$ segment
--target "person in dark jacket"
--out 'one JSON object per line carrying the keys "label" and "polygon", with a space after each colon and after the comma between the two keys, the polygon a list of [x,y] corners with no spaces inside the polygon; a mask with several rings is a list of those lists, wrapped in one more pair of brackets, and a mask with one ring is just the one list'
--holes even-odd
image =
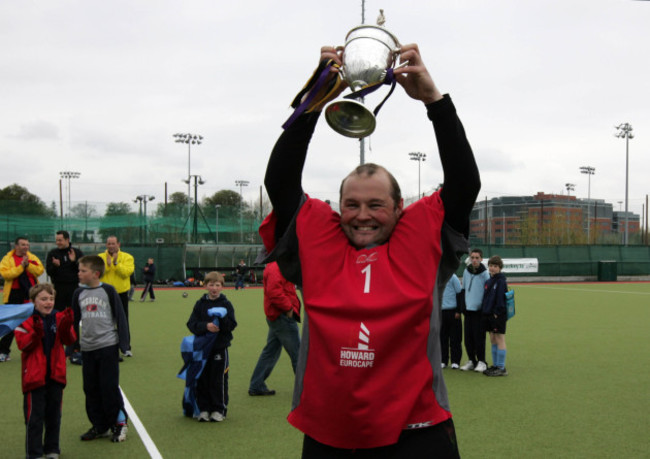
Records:
{"label": "person in dark jacket", "polygon": [[507,315],[507,311],[505,299],[505,294],[508,288],[505,275],[501,271],[503,267],[503,260],[497,255],[488,258],[488,268],[490,275],[490,279],[486,282],[482,305],[482,313],[484,328],[489,333],[492,350],[493,365],[483,372],[487,376],[505,376],[508,374],[505,367],[506,353],[506,343],[505,339]]}
{"label": "person in dark jacket", "polygon": [[[46,271],[52,282],[56,291],[54,308],[58,311],[62,311],[66,308],[71,306],[73,294],[77,288],[79,283],[78,274],[78,260],[85,255],[79,248],[72,247],[69,232],[62,230],[56,232],[55,240],[56,248],[49,251],[46,257]],[[78,340],[66,348],[66,353],[72,363],[81,365],[81,355]]]}
{"label": "person in dark jacket", "polygon": [[55,302],[54,308],[59,312],[71,306],[73,293],[78,286],[78,260],[85,255],[79,248],[72,247],[69,232],[62,230],[56,232],[55,238],[56,248],[49,251],[46,258],[46,271],[52,282],[56,291]]}
{"label": "person in dark jacket", "polygon": [[147,264],[143,268],[143,276],[145,284],[142,294],[140,298],[140,302],[144,302],[148,292],[150,297],[150,301],[155,301],[155,296],[153,288],[153,281],[154,283],[156,269],[153,258],[148,258]]}
{"label": "person in dark jacket", "polygon": [[[225,420],[229,400],[228,389],[229,358],[228,349],[233,337],[232,332],[237,325],[233,306],[227,298],[221,292],[224,287],[224,276],[217,272],[209,272],[204,279],[204,284],[208,293],[202,296],[196,303],[187,324],[188,329],[195,335],[200,336],[209,333],[218,333],[209,355],[203,371],[197,382],[196,395],[197,402],[200,412],[198,422],[220,422]],[[219,326],[213,322],[214,318],[207,313],[213,307],[224,307],[227,311],[226,315],[218,320]]]}

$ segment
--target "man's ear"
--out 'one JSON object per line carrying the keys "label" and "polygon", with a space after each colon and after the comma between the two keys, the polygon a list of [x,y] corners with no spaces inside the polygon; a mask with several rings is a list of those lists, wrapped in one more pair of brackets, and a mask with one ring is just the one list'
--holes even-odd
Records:
{"label": "man's ear", "polygon": [[403,199],[402,197],[396,207],[396,213],[398,217],[400,217],[402,213],[403,209]]}

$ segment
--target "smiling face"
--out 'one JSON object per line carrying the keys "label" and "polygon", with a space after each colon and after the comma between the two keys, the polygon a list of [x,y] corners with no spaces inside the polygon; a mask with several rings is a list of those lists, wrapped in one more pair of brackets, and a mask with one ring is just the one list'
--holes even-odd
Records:
{"label": "smiling face", "polygon": [[346,178],[341,189],[341,227],[353,246],[358,249],[373,245],[378,245],[386,242],[392,233],[402,212],[403,200],[395,203],[391,193],[391,184],[387,173],[382,169],[371,175],[351,175]]}
{"label": "smiling face", "polygon": [[64,249],[69,247],[69,239],[65,239],[65,237],[61,234],[57,234],[55,237],[55,242],[58,249]]}
{"label": "smiling face", "polygon": [[54,295],[44,290],[37,294],[33,301],[35,309],[42,315],[45,316],[51,314],[54,307]]}
{"label": "smiling face", "polygon": [[501,272],[501,268],[499,265],[493,264],[489,264],[488,267],[489,273],[492,277],[493,276]]}
{"label": "smiling face", "polygon": [[23,238],[16,240],[15,247],[15,255],[19,257],[23,257],[26,256],[29,251],[30,247],[29,241],[26,239],[21,239]]}
{"label": "smiling face", "polygon": [[120,245],[116,237],[108,237],[106,243],[106,247],[109,254],[112,255],[116,254],[119,251]]}

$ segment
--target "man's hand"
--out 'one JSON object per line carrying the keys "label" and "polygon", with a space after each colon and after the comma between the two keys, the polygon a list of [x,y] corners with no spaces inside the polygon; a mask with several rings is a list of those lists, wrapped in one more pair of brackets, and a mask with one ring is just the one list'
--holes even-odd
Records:
{"label": "man's hand", "polygon": [[408,65],[395,69],[394,73],[398,83],[404,88],[407,94],[412,98],[421,101],[426,104],[434,102],[443,98],[442,94],[438,90],[423,62],[417,44],[408,44],[401,47],[400,60],[401,63],[408,61]]}
{"label": "man's hand", "polygon": [[21,265],[26,269],[29,264],[29,259],[27,255],[26,255],[22,258]]}
{"label": "man's hand", "polygon": [[61,264],[60,260],[57,258],[53,258],[52,260],[52,264],[55,266],[59,267]]}
{"label": "man's hand", "polygon": [[294,313],[293,309],[291,309],[285,313],[288,318],[292,318],[293,317],[293,313]]}
{"label": "man's hand", "polygon": [[76,260],[76,253],[71,247],[70,250],[69,249],[68,254],[70,261],[75,262]]}
{"label": "man's hand", "polygon": [[211,322],[209,323],[208,323],[206,328],[207,328],[208,331],[214,333],[219,332],[219,330],[220,330],[218,326]]}

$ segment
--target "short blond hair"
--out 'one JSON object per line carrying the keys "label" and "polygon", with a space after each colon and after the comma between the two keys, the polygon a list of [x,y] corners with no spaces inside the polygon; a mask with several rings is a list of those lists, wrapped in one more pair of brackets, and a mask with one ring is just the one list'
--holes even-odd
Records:
{"label": "short blond hair", "polygon": [[206,274],[204,278],[204,284],[208,284],[210,282],[217,282],[221,283],[222,286],[225,285],[225,279],[224,275],[218,272],[214,271]]}
{"label": "short blond hair", "polygon": [[35,285],[31,287],[28,294],[31,301],[33,302],[38,295],[40,293],[44,291],[54,296],[57,294],[52,284],[48,283],[41,283]]}

